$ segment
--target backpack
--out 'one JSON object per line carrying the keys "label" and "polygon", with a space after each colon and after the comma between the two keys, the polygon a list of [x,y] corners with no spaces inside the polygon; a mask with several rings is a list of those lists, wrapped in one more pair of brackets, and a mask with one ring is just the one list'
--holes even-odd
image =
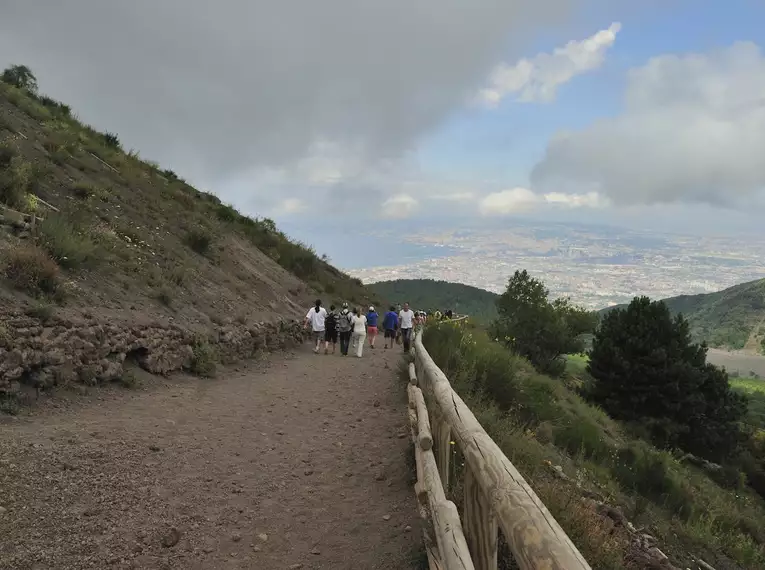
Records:
{"label": "backpack", "polygon": [[334,312],[329,312],[326,317],[325,322],[325,326],[326,330],[333,331],[337,328],[336,316]]}

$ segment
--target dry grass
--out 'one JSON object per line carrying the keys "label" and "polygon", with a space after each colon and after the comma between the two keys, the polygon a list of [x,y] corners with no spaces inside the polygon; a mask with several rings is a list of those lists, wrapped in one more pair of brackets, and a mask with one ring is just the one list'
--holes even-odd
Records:
{"label": "dry grass", "polygon": [[60,284],[59,275],[59,268],[55,261],[43,250],[33,245],[27,245],[14,248],[7,253],[4,260],[4,275],[16,288],[31,294],[37,294],[44,293],[51,294],[55,293]]}

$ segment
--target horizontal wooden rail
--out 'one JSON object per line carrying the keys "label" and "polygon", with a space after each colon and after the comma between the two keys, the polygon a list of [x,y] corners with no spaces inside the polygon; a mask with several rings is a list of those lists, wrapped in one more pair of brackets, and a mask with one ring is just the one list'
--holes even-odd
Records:
{"label": "horizontal wooden rail", "polygon": [[[520,570],[590,570],[590,566],[522,476],[486,432],[424,348],[421,329],[414,339],[415,363],[415,378],[430,412],[428,427],[432,432],[433,452],[425,452],[417,445],[420,432],[419,408],[416,399],[415,387],[410,381],[410,422],[414,422],[412,429],[416,453],[432,455],[440,475],[442,489],[448,487],[450,448],[452,441],[458,445],[465,459],[464,505],[463,509],[465,536],[476,570],[497,570],[497,527],[502,530]],[[427,479],[427,485],[435,485],[432,476]],[[418,482],[422,480],[418,464]],[[436,540],[442,556],[441,544]]]}

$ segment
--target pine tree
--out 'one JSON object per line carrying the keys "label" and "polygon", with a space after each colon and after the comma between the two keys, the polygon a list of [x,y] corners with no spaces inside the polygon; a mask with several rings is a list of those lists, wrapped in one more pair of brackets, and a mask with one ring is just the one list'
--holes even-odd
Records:
{"label": "pine tree", "polygon": [[738,422],[746,411],[746,401],[730,389],[727,373],[706,362],[706,346],[692,343],[688,322],[680,315],[673,317],[664,302],[652,302],[647,296],[634,299],[626,309],[615,309],[604,317],[594,337],[588,369],[594,380],[588,396],[615,418],[640,424],[647,429],[655,444],[668,448],[677,447],[706,458],[718,460],[734,451],[740,436]]}

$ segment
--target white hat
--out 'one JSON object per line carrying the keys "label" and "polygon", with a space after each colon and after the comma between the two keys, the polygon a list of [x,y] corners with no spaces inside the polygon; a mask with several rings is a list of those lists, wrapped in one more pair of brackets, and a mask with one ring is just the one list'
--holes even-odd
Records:
{"label": "white hat", "polygon": [[374,311],[374,307],[372,306],[370,306],[369,309],[370,312],[373,312]]}

